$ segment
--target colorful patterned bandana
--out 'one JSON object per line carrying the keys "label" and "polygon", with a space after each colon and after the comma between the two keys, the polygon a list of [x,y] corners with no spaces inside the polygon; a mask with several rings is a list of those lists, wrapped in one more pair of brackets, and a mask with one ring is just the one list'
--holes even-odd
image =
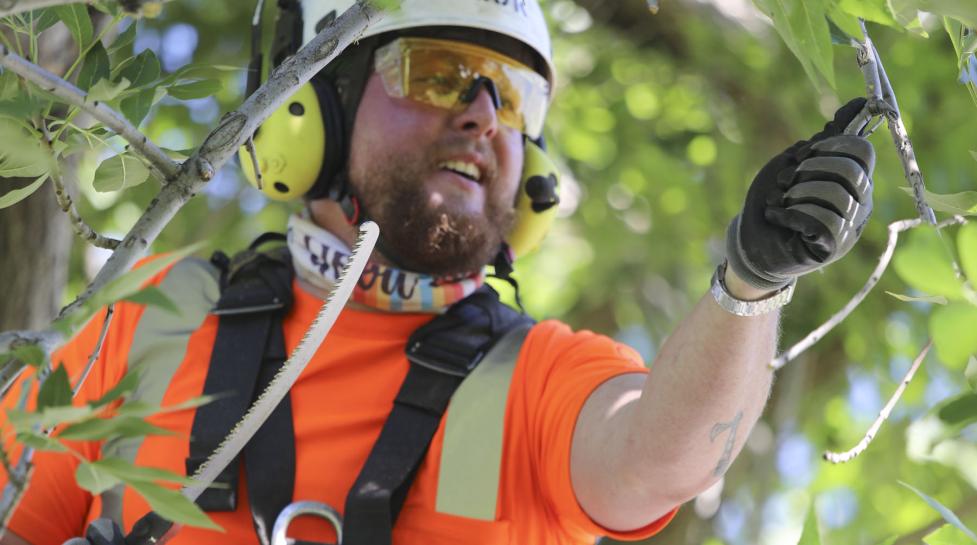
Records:
{"label": "colorful patterned bandana", "polygon": [[[484,283],[484,272],[460,279],[446,279],[402,270],[370,262],[361,276],[352,296],[353,301],[380,310],[406,312],[439,312],[478,289]],[[338,238],[300,215],[294,215],[289,218],[287,239],[297,276],[323,298],[338,281],[339,276],[351,253],[350,249]]]}

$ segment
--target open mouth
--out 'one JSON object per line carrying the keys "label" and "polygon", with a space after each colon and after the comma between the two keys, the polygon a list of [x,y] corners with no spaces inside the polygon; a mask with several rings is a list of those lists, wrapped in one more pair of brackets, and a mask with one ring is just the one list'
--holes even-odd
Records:
{"label": "open mouth", "polygon": [[479,182],[481,177],[481,172],[478,166],[473,163],[462,161],[446,161],[437,165],[441,168],[450,171],[475,182]]}

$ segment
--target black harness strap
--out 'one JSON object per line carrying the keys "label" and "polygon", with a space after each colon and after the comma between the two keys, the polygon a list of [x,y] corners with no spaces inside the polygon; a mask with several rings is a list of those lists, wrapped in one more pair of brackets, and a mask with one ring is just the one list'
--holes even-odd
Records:
{"label": "black harness strap", "polygon": [[[250,250],[234,256],[222,279],[222,295],[213,313],[221,316],[203,393],[217,396],[216,401],[198,408],[192,427],[189,457],[186,462],[187,475],[192,475],[240,420],[256,396],[262,392],[286,359],[281,321],[292,304],[291,284],[293,273],[286,252],[259,253],[252,250],[264,240],[259,238]],[[294,435],[290,399],[286,396],[243,450],[251,510],[259,540],[264,544],[268,544],[275,517],[291,501],[294,483]],[[235,460],[221,474],[215,483],[218,487],[208,488],[196,502],[206,511],[227,511],[237,509],[237,481],[240,460]]]}
{"label": "black harness strap", "polygon": [[345,543],[355,545],[390,545],[392,538],[392,530],[418,468],[425,455],[452,396],[465,377],[477,366],[494,343],[513,327],[532,320],[500,303],[497,293],[486,285],[415,332],[408,341],[406,350],[410,367],[385,424],[346,500],[343,529]]}

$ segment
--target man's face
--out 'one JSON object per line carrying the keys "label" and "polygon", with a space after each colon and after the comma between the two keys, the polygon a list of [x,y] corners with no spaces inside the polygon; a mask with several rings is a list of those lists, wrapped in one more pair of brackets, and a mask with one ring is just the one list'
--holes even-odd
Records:
{"label": "man's face", "polygon": [[475,272],[491,260],[514,221],[514,202],[523,161],[522,135],[517,130],[499,124],[490,93],[483,87],[475,99],[460,110],[447,110],[407,99],[388,96],[378,75],[374,73],[368,81],[355,119],[349,164],[350,182],[371,218],[379,223],[384,249],[402,266],[414,271],[442,276]]}

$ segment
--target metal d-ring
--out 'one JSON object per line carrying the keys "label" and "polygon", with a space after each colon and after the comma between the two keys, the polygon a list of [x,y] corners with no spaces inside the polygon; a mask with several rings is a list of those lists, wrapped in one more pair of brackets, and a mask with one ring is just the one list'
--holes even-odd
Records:
{"label": "metal d-ring", "polygon": [[337,545],[342,544],[342,517],[337,511],[325,503],[314,501],[298,501],[290,504],[283,509],[276,519],[273,527],[271,545],[288,545],[290,541],[286,534],[288,527],[295,518],[306,515],[314,515],[324,519],[331,523],[337,536]]}

